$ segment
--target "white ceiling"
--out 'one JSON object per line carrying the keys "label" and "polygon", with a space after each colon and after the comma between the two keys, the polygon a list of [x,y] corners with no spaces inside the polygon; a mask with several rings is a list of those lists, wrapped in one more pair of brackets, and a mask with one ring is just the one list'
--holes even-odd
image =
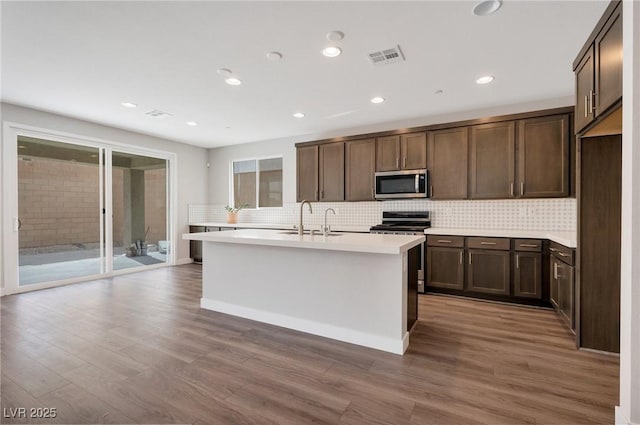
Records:
{"label": "white ceiling", "polygon": [[[572,61],[602,14],[609,1],[506,1],[496,14],[479,18],[471,13],[476,2],[458,1],[422,2],[181,2],[16,2],[2,1],[2,101],[8,102],[207,147],[227,145],[307,134],[322,134],[341,129],[567,96],[573,93]],[[400,45],[407,62],[377,67],[370,65],[366,53]],[[331,60],[319,54],[328,43],[326,33],[332,30],[344,31],[345,39],[338,43],[345,53]],[[229,86],[215,71],[219,68],[229,68],[244,82],[240,87]],[[476,77],[486,74],[496,75],[494,84],[476,86]],[[155,108],[174,115],[163,120],[144,115]],[[275,49],[285,56],[280,62],[270,62],[264,54]],[[388,100],[377,106],[368,101],[377,94]],[[137,109],[126,109],[119,104],[124,101],[138,103]],[[307,116],[298,120],[291,115],[302,110]],[[190,119],[199,123],[196,128],[185,125]]]}

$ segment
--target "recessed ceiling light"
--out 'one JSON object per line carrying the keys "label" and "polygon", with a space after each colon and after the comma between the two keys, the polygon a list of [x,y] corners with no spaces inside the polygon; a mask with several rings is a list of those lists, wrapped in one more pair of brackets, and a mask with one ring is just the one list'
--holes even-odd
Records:
{"label": "recessed ceiling light", "polygon": [[334,30],[335,31],[332,31],[328,32],[326,36],[327,40],[332,41],[339,41],[343,39],[344,38],[344,34],[343,32]]}
{"label": "recessed ceiling light", "polygon": [[478,16],[486,16],[495,13],[502,5],[502,0],[487,0],[479,3],[473,8],[473,13]]}
{"label": "recessed ceiling light", "polygon": [[226,78],[225,81],[227,84],[236,86],[242,84],[242,81],[237,78],[233,77],[228,77],[230,78]]}
{"label": "recessed ceiling light", "polygon": [[305,116],[305,114],[301,112],[297,112],[293,114],[293,117],[300,118],[306,117]]}
{"label": "recessed ceiling light", "polygon": [[476,83],[481,85],[490,83],[494,80],[494,76],[488,75],[487,76],[483,76],[478,78],[476,81]]}
{"label": "recessed ceiling light", "polygon": [[121,106],[128,108],[136,108],[137,106],[137,104],[129,102],[123,102],[122,101]]}
{"label": "recessed ceiling light", "polygon": [[267,59],[273,61],[280,61],[283,57],[282,53],[275,51],[271,51],[266,54]]}
{"label": "recessed ceiling light", "polygon": [[190,121],[186,122],[186,125],[191,126],[196,126],[198,125],[197,122],[193,121]]}
{"label": "recessed ceiling light", "polygon": [[370,102],[375,104],[379,104],[384,102],[386,100],[382,97],[377,96],[370,99]]}
{"label": "recessed ceiling light", "polygon": [[327,57],[333,58],[339,56],[342,52],[342,51],[339,47],[333,46],[329,46],[322,50],[322,54]]}

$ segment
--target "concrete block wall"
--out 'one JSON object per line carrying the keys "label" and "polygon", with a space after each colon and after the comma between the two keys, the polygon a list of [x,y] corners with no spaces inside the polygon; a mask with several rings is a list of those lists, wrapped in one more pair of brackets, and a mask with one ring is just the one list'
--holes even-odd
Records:
{"label": "concrete block wall", "polygon": [[19,217],[22,222],[19,240],[19,248],[32,248],[59,245],[92,243],[99,242],[100,231],[99,226],[99,169],[97,165],[32,157],[22,157],[18,162],[19,190]]}
{"label": "concrete block wall", "polygon": [[[34,157],[21,157],[18,163],[19,189],[19,216],[23,224],[20,231],[19,249],[41,248],[75,244],[81,244],[87,246],[98,246],[100,238],[99,169],[97,164],[91,164]],[[149,170],[145,172],[145,224],[151,228],[146,242],[157,244],[158,240],[166,240],[166,170]],[[122,246],[124,221],[123,182],[123,169],[113,168],[113,214],[114,246]]]}

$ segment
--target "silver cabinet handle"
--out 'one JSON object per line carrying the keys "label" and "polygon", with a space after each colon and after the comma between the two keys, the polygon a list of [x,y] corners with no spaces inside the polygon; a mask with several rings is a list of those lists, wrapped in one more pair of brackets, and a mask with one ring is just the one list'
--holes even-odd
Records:
{"label": "silver cabinet handle", "polygon": [[430,197],[433,197],[433,187],[434,186],[430,185]]}
{"label": "silver cabinet handle", "polygon": [[584,117],[587,118],[588,116],[588,111],[587,113],[588,105],[588,97],[589,96],[585,95],[584,100]]}
{"label": "silver cabinet handle", "polygon": [[406,168],[406,156],[404,156],[403,159],[403,168]]}
{"label": "silver cabinet handle", "polygon": [[396,168],[398,169],[400,168],[399,163],[399,159],[397,156],[396,161]]}
{"label": "silver cabinet handle", "polygon": [[518,246],[523,247],[536,248],[539,246],[536,244],[521,244]]}
{"label": "silver cabinet handle", "polygon": [[589,113],[594,113],[596,108],[595,107],[595,101],[594,99],[596,95],[596,93],[592,91],[590,91],[589,96]]}
{"label": "silver cabinet handle", "polygon": [[453,241],[449,240],[438,239],[437,242],[440,243],[453,243],[451,242]]}
{"label": "silver cabinet handle", "polygon": [[482,245],[495,245],[498,243],[494,242],[490,242],[482,241],[479,243]]}
{"label": "silver cabinet handle", "polygon": [[558,250],[558,249],[550,247],[549,250],[552,252],[557,252]]}
{"label": "silver cabinet handle", "polygon": [[520,195],[523,196],[524,194],[524,182],[521,182],[520,187]]}
{"label": "silver cabinet handle", "polygon": [[419,193],[419,174],[416,174],[415,177],[414,181],[414,185],[415,193]]}
{"label": "silver cabinet handle", "polygon": [[514,184],[512,181],[510,184],[510,195],[513,196],[514,196]]}
{"label": "silver cabinet handle", "polygon": [[554,263],[554,279],[557,279],[558,277],[558,273],[557,271],[558,267],[558,263]]}
{"label": "silver cabinet handle", "polygon": [[459,256],[459,264],[463,264],[463,251],[460,251]]}
{"label": "silver cabinet handle", "polygon": [[516,268],[519,269],[519,255],[516,255]]}
{"label": "silver cabinet handle", "polygon": [[562,252],[558,252],[559,255],[563,257],[567,257],[570,255]]}
{"label": "silver cabinet handle", "polygon": [[472,252],[469,252],[469,265],[472,265]]}

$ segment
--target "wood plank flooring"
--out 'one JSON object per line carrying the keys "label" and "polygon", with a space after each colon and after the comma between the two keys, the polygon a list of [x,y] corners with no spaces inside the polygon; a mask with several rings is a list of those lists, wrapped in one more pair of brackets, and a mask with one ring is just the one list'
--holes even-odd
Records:
{"label": "wood plank flooring", "polygon": [[[438,296],[420,296],[419,318],[406,356],[399,356],[200,309],[201,268],[195,264],[149,271],[1,298],[1,401],[4,423],[58,423],[81,424],[113,423],[220,424],[529,424],[613,424],[613,409],[618,399],[618,358],[574,350],[571,337],[552,311]],[[8,418],[11,409],[38,407],[58,409],[54,419]]]}

